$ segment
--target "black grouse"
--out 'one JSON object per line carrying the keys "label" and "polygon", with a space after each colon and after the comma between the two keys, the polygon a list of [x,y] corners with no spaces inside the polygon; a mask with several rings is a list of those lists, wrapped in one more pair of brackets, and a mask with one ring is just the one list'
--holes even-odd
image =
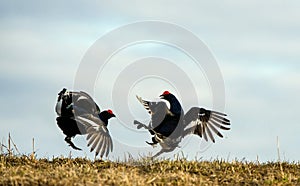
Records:
{"label": "black grouse", "polygon": [[156,157],[165,152],[170,152],[174,150],[185,136],[189,134],[195,134],[204,138],[207,142],[209,138],[213,143],[215,140],[213,133],[217,134],[221,139],[223,136],[218,129],[229,130],[230,121],[226,117],[225,119],[226,114],[197,107],[192,107],[185,115],[181,105],[175,96],[168,91],[164,91],[160,98],[166,100],[171,104],[169,109],[165,101],[153,102],[144,100],[140,97],[137,96],[137,98],[143,105],[148,111],[151,116],[151,120],[148,126],[136,120],[134,122],[138,129],[143,128],[147,129],[153,137],[152,138],[152,142],[146,142],[150,145],[155,145],[159,143],[163,149],[153,156],[153,158]]}
{"label": "black grouse", "polygon": [[59,92],[55,110],[58,116],[56,119],[57,124],[66,136],[65,140],[72,148],[78,150],[82,150],[75,146],[71,139],[77,135],[83,135],[87,134],[88,146],[91,146],[91,152],[95,149],[96,157],[100,152],[100,157],[106,156],[113,150],[113,145],[111,137],[107,128],[109,118],[115,117],[114,113],[110,110],[106,110],[101,112],[99,107],[94,101],[91,96],[86,93],[82,91],[77,92],[75,91],[68,91],[64,88],[63,90]]}

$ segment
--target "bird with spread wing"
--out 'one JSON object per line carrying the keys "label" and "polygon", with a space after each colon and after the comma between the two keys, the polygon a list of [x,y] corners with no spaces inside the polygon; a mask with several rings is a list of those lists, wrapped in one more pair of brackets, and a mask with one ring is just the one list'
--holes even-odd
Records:
{"label": "bird with spread wing", "polygon": [[82,150],[75,146],[71,139],[77,135],[87,135],[86,139],[91,152],[95,149],[95,153],[96,157],[99,154],[101,158],[105,155],[107,157],[109,153],[113,150],[113,146],[112,139],[109,132],[107,128],[109,118],[115,117],[114,113],[110,110],[106,110],[101,112],[99,106],[95,102],[90,95],[82,91],[77,92],[75,91],[68,91],[64,88],[63,90],[59,92],[57,101],[55,109],[58,116],[56,120],[59,127],[63,132],[66,135],[65,140],[72,148],[78,150]]}
{"label": "bird with spread wing", "polygon": [[163,101],[153,102],[144,100],[140,97],[137,96],[138,101],[144,106],[151,116],[151,122],[147,125],[142,123],[136,120],[134,122],[138,129],[143,128],[147,129],[153,137],[152,138],[152,142],[146,142],[150,145],[154,146],[159,143],[162,148],[159,152],[154,155],[153,158],[158,156],[165,152],[170,152],[180,145],[179,144],[184,137],[190,134],[194,134],[199,136],[207,141],[212,140],[210,141],[215,142],[214,134],[222,138],[223,136],[219,130],[229,130],[230,122],[231,121],[226,118],[226,114],[202,108],[197,107],[193,107],[185,114],[180,103],[174,95],[168,91],[164,91],[160,98],[165,100],[170,103],[170,107]]}

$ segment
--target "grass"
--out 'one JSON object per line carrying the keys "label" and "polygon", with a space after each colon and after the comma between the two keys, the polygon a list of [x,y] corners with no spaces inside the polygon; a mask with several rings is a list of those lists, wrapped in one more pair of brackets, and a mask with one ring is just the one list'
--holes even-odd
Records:
{"label": "grass", "polygon": [[[182,154],[182,159],[178,156],[173,160],[159,159],[151,160],[147,158],[136,160],[129,156],[124,162],[116,161],[102,161],[98,160],[94,161],[83,158],[68,158],[60,157],[50,159],[36,158],[34,143],[34,138],[32,142],[32,152],[29,156],[23,155],[15,155],[20,154],[9,133],[7,145],[0,143],[0,185],[300,185],[300,163],[281,162],[278,156],[278,162],[270,162],[266,163],[239,161],[234,161],[230,162],[221,160],[205,161],[187,161]],[[278,153],[279,155],[279,142],[278,144]]]}
{"label": "grass", "polygon": [[94,185],[92,184],[101,185],[300,185],[300,163],[275,163],[273,162],[261,164],[250,162],[227,162],[219,160],[211,161],[186,161],[185,159],[169,160],[156,160],[152,161],[145,159],[127,162],[93,161],[82,158],[65,158],[37,159],[33,156],[11,156],[2,154],[0,157],[0,185]]}

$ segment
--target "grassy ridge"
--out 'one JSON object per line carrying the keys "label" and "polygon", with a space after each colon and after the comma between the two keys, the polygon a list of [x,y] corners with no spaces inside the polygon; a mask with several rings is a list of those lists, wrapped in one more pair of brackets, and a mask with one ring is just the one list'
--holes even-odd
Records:
{"label": "grassy ridge", "polygon": [[164,185],[168,184],[173,185],[224,185],[228,184],[233,185],[275,185],[300,185],[300,163],[274,163],[258,164],[251,162],[226,162],[217,160],[209,162],[207,161],[196,161],[176,160],[172,161],[166,160],[157,160],[153,161],[143,160],[125,163],[116,162],[94,161],[79,158],[73,159],[66,158],[40,159],[31,158],[26,156],[18,157],[12,156],[0,155],[0,185],[46,185],[89,185],[93,184],[102,185]]}

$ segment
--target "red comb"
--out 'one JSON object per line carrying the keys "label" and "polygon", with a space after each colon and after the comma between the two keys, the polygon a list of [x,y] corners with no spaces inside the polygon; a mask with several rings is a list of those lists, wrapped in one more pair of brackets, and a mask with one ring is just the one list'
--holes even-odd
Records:
{"label": "red comb", "polygon": [[109,110],[106,111],[110,114],[113,114],[112,110],[109,109]]}
{"label": "red comb", "polygon": [[167,95],[171,93],[168,91],[164,91],[162,95]]}

